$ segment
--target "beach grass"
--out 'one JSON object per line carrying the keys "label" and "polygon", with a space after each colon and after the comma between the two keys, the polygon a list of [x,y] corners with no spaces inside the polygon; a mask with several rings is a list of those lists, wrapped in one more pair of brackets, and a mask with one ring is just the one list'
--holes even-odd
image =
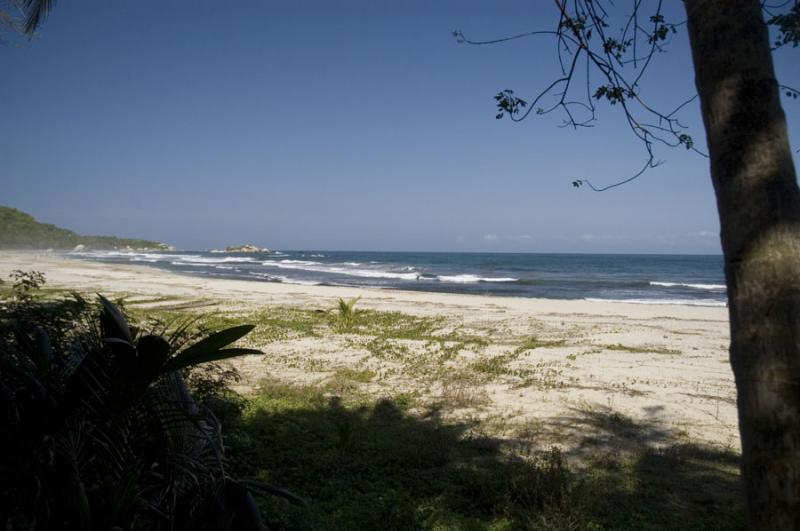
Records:
{"label": "beach grass", "polygon": [[[213,299],[119,293],[123,307],[140,325],[167,327],[190,321],[199,329],[212,330],[252,323],[256,328],[242,344],[267,348],[271,343],[311,339],[359,352],[360,361],[344,366],[316,358],[314,352],[300,352],[284,362],[318,376],[311,384],[288,383],[278,378],[265,379],[240,394],[218,389],[207,403],[222,421],[230,469],[236,475],[257,478],[287,489],[305,500],[301,506],[272,496],[257,496],[271,526],[280,529],[450,529],[501,530],[524,529],[742,529],[744,518],[737,452],[696,443],[654,422],[636,421],[612,409],[578,408],[554,426],[529,417],[521,418],[489,411],[486,384],[510,383],[513,388],[555,389],[576,384],[563,376],[556,352],[569,364],[580,355],[608,351],[678,355],[671,349],[613,343],[582,352],[588,345],[573,339],[525,334],[496,341],[491,331],[467,330],[452,319],[354,307],[345,327],[335,307],[228,307]],[[36,294],[47,299],[65,295],[64,290]]]}
{"label": "beach grass", "polygon": [[[285,487],[307,501],[300,506],[278,498],[258,496],[259,505],[280,529],[460,529],[501,530],[524,529],[742,529],[743,514],[736,452],[695,444],[656,425],[639,423],[613,410],[577,410],[567,424],[583,435],[563,434],[502,415],[453,415],[454,410],[481,411],[489,399],[480,384],[499,378],[511,378],[517,387],[555,388],[566,385],[557,364],[537,357],[535,353],[571,346],[568,340],[527,336],[515,340],[504,353],[492,356],[484,353],[492,338],[466,332],[441,317],[426,317],[364,309],[352,312],[345,327],[336,308],[272,308],[265,310],[201,314],[198,325],[213,328],[249,323],[257,325],[249,340],[257,344],[301,338],[337,340],[367,353],[367,360],[393,364],[394,373],[365,362],[335,369],[314,385],[291,385],[276,379],[264,380],[243,399],[241,415],[225,415],[224,432],[233,471]],[[374,390],[388,374],[437,382],[440,390],[434,401],[423,392],[390,387]],[[181,319],[201,312],[176,306],[154,312],[159,319]],[[672,354],[664,349],[613,344],[602,348],[614,351]],[[473,363],[454,367],[451,361],[465,350],[476,354]],[[325,372],[326,366],[304,365]],[[566,444],[550,445],[562,438]]]}
{"label": "beach grass", "polygon": [[626,352],[635,353],[648,353],[670,355],[678,355],[682,353],[678,350],[651,346],[634,346],[617,343],[617,344],[602,345],[605,350]]}
{"label": "beach grass", "polygon": [[477,421],[445,421],[436,409],[426,409],[407,395],[378,398],[362,395],[332,395],[321,389],[268,381],[248,401],[241,415],[224,426],[230,457],[236,474],[253,476],[287,488],[307,502],[301,506],[273,497],[258,498],[266,514],[283,529],[464,529],[487,530],[542,529],[741,529],[743,516],[736,454],[667,439],[656,427],[638,424],[619,414],[578,411],[574,422],[597,428],[573,450],[554,448],[538,449],[534,434],[513,442],[481,429]]}

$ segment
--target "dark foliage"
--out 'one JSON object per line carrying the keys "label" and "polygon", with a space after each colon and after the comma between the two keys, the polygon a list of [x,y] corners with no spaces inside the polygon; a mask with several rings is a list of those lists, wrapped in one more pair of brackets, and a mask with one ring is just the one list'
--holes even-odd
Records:
{"label": "dark foliage", "polygon": [[180,372],[194,365],[258,351],[228,347],[252,329],[249,325],[223,330],[187,346],[185,328],[167,337],[144,333],[130,326],[118,307],[100,296],[101,309],[76,295],[70,300],[39,302],[27,299],[0,305],[0,417],[0,511],[5,529],[263,529],[262,518],[246,485],[227,474],[218,420],[192,398]]}
{"label": "dark foliage", "polygon": [[800,42],[800,4],[795,1],[794,4],[788,12],[774,14],[770,11],[767,13],[771,15],[768,20],[768,24],[776,26],[778,30],[778,35],[775,41],[776,48],[789,44],[796,48]]}
{"label": "dark foliage", "polygon": [[[412,398],[402,394],[389,398],[348,401],[347,397],[332,396],[317,387],[296,387],[266,381],[259,395],[250,398],[243,415],[224,423],[231,467],[237,474],[256,477],[284,485],[306,501],[302,506],[274,496],[256,498],[278,530],[405,530],[414,529],[511,531],[521,529],[541,530],[734,530],[743,528],[743,506],[735,453],[685,444],[657,422],[636,422],[613,411],[574,410],[574,415],[554,420],[553,425],[497,436],[482,429],[479,422],[443,418],[437,408],[421,414]],[[564,448],[544,450],[557,432]]]}
{"label": "dark foliage", "polygon": [[[521,121],[531,116],[539,116],[557,112],[563,115],[563,126],[575,128],[593,127],[598,115],[598,103],[607,103],[621,112],[632,134],[644,147],[644,164],[631,176],[605,186],[596,186],[587,179],[574,179],[571,184],[578,189],[584,185],[597,192],[608,190],[636,179],[662,162],[656,159],[655,146],[682,147],[705,156],[679,118],[682,111],[698,97],[692,93],[668,108],[662,108],[641,92],[646,72],[653,67],[659,55],[667,51],[674,36],[680,33],[687,21],[666,19],[668,2],[658,0],[623,3],[601,0],[576,0],[572,2],[557,0],[553,8],[554,19],[550,25],[531,31],[488,40],[473,40],[458,29],[452,32],[457,42],[475,45],[492,45],[520,39],[545,37],[555,43],[554,72],[549,78],[543,64],[537,70],[544,78],[541,87],[526,100],[516,96],[512,90],[506,89],[495,94],[497,120],[507,116],[513,121]],[[796,48],[800,42],[800,3],[796,0],[761,4],[768,24],[774,28],[776,49],[788,45]],[[800,95],[799,89],[779,84],[782,94],[796,100]]]}
{"label": "dark foliage", "polygon": [[31,271],[13,270],[10,276],[14,280],[13,289],[15,296],[19,301],[31,301],[34,292],[42,287],[46,282],[44,274],[38,271]]}

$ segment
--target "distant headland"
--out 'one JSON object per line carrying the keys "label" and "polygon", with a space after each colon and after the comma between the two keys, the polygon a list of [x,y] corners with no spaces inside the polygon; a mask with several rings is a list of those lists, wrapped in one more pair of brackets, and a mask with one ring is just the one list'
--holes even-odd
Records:
{"label": "distant headland", "polygon": [[141,239],[120,238],[112,236],[82,236],[70,230],[58,227],[52,224],[41,223],[28,214],[13,208],[0,205],[0,249],[34,250],[39,249],[68,250],[121,250],[154,251],[175,250],[170,245],[159,242]]}

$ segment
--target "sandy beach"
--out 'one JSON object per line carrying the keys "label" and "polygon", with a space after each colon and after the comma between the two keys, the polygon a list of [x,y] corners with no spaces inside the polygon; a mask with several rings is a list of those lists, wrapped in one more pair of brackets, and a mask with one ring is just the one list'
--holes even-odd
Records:
{"label": "sandy beach", "polygon": [[567,444],[571,437],[583,437],[586,424],[571,422],[579,413],[617,414],[667,440],[685,440],[739,450],[734,381],[726,353],[729,339],[727,308],[674,305],[653,305],[346,288],[204,278],[181,275],[144,266],[113,265],[74,260],[58,254],[0,251],[0,277],[6,279],[13,269],[44,271],[48,287],[121,297],[144,308],[178,308],[200,313],[241,314],[295,310],[326,312],[334,308],[339,298],[359,298],[357,309],[394,312],[436,321],[436,341],[398,338],[380,338],[344,333],[322,335],[289,333],[260,341],[257,332],[251,341],[267,354],[235,361],[244,377],[238,389],[246,393],[265,378],[291,384],[320,385],[348,381],[347,388],[377,396],[413,393],[424,403],[444,403],[442,414],[501,422],[510,434],[533,430],[555,444]]}

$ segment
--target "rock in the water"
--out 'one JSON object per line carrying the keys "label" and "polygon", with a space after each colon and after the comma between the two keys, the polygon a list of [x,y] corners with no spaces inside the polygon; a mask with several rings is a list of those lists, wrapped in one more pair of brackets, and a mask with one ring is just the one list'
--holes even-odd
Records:
{"label": "rock in the water", "polygon": [[266,248],[261,248],[252,244],[247,244],[239,246],[229,246],[225,248],[224,252],[231,253],[237,252],[242,253],[269,253],[270,250]]}

